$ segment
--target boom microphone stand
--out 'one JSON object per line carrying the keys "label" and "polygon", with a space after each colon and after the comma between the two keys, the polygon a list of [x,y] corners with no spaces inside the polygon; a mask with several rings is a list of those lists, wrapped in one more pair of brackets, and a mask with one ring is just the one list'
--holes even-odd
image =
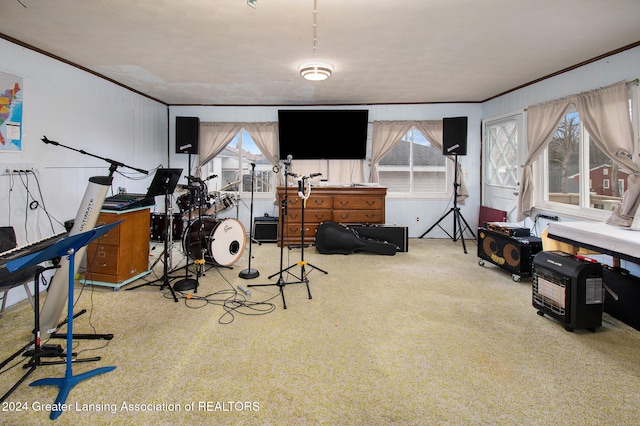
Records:
{"label": "boom microphone stand", "polygon": [[251,196],[250,213],[250,217],[249,230],[250,228],[249,243],[248,268],[243,270],[239,273],[239,277],[245,279],[253,279],[259,277],[259,271],[251,268],[252,250],[253,230],[252,226],[253,220],[254,198],[254,185],[255,167],[255,163],[251,163],[252,170],[251,175]]}
{"label": "boom microphone stand", "polygon": [[[283,266],[284,262],[284,230],[286,223],[288,211],[288,190],[287,177],[290,173],[288,171],[291,164],[292,155],[288,155],[287,159],[284,163],[284,175],[285,179],[284,186],[285,189],[283,198],[281,202],[281,208],[280,213],[281,217],[280,224],[282,225],[279,230],[280,234],[280,272],[271,276],[270,275],[269,279],[276,275],[279,275],[277,283],[273,284],[258,284],[248,285],[248,287],[278,286],[283,302],[283,308],[287,309],[284,293],[284,287],[289,284],[300,284],[302,281],[286,283],[284,279],[284,273],[285,271]],[[311,300],[311,295],[307,279],[306,283],[309,297]]]}
{"label": "boom microphone stand", "polygon": [[[454,156],[455,167],[454,182],[454,190],[453,207],[426,231],[418,238],[422,238],[438,225],[455,243],[458,238],[458,229],[459,231],[459,237],[462,243],[464,253],[467,254],[467,251],[463,233],[465,229],[468,229],[475,239],[475,235],[460,211],[460,209],[457,204],[459,183],[458,182],[458,155],[457,152]],[[447,216],[453,212],[453,235],[449,234],[440,224]],[[466,227],[461,226],[463,222]]]}

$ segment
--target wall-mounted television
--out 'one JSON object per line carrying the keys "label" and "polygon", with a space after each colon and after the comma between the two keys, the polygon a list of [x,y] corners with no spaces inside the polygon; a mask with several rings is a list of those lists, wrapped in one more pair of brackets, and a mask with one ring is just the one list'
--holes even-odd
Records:
{"label": "wall-mounted television", "polygon": [[279,136],[279,157],[284,161],[290,154],[293,160],[326,159],[364,159],[366,154],[368,119],[368,110],[362,110],[304,109],[299,110],[278,110]]}

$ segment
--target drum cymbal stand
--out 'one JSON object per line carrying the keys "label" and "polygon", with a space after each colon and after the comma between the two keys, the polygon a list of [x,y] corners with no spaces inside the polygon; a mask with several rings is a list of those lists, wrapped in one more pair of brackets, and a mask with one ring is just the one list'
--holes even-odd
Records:
{"label": "drum cymbal stand", "polygon": [[284,277],[285,268],[284,267],[284,230],[287,221],[288,207],[288,189],[287,176],[290,176],[289,169],[291,164],[292,156],[288,154],[287,159],[284,163],[284,187],[285,189],[283,198],[281,202],[280,217],[281,216],[279,229],[280,235],[280,268],[279,272],[268,277],[270,279],[277,275],[278,275],[278,279],[277,283],[261,284],[250,284],[246,287],[254,287],[277,286],[281,295],[284,309],[288,309],[287,308],[284,292],[285,287],[290,284],[298,284],[305,283],[307,288],[309,300],[312,298],[310,291],[308,280],[292,282],[285,282]]}
{"label": "drum cymbal stand", "polygon": [[253,279],[259,277],[259,270],[251,268],[252,251],[253,233],[252,228],[253,216],[254,202],[253,204],[254,196],[254,185],[255,167],[255,163],[251,163],[252,170],[251,175],[251,203],[250,207],[249,238],[248,268],[243,270],[239,273],[239,277],[245,279]]}

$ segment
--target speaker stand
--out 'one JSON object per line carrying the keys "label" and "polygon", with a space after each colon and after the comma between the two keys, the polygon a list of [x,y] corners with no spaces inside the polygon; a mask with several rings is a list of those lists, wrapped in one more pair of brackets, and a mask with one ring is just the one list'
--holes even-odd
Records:
{"label": "speaker stand", "polygon": [[[464,253],[467,254],[466,244],[464,238],[464,231],[468,229],[475,240],[476,237],[460,211],[457,203],[458,195],[458,189],[460,185],[458,182],[458,156],[456,153],[454,156],[455,169],[454,182],[454,190],[453,207],[426,231],[418,238],[422,238],[437,226],[441,229],[455,242],[460,239],[462,243]],[[453,233],[449,234],[440,224],[444,219],[453,213]],[[465,226],[462,226],[463,222]]]}

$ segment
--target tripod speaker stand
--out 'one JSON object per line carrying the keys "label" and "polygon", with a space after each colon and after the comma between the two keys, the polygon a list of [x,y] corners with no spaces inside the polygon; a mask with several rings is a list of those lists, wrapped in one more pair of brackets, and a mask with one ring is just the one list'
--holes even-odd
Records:
{"label": "tripod speaker stand", "polygon": [[[418,238],[422,238],[438,225],[455,243],[460,237],[465,255],[467,252],[466,245],[464,239],[464,232],[467,228],[475,240],[475,235],[461,213],[457,203],[458,195],[458,189],[460,185],[458,182],[458,155],[456,153],[454,159],[455,164],[454,187],[453,207],[426,231]],[[440,224],[449,214],[453,214],[453,233],[449,234]],[[464,222],[465,227],[461,226]]]}

